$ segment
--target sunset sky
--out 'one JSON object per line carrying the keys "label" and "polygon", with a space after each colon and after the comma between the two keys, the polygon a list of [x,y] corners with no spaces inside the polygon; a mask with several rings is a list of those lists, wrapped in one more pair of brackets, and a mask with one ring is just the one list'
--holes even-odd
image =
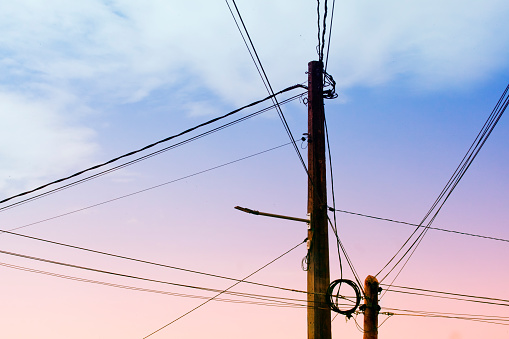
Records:
{"label": "sunset sky", "polygon": [[[225,1],[20,0],[0,2],[0,200],[61,178],[178,133],[268,95]],[[334,77],[339,98],[325,101],[337,209],[418,224],[435,201],[474,140],[509,82],[509,2],[503,0],[349,1],[336,1],[327,72]],[[234,209],[237,205],[266,212],[306,218],[307,176],[275,110],[270,111],[114,172],[32,201],[10,207],[35,193],[0,204],[0,229],[71,245],[240,280],[302,242],[307,235],[307,224],[246,214]],[[12,253],[175,284],[225,290],[233,281],[115,258],[4,233],[0,235],[0,338],[21,338],[143,338],[214,296],[214,292],[84,270],[7,254]],[[509,222],[509,120],[504,115],[436,219],[433,227],[503,239],[497,240],[430,230],[394,284],[400,286],[509,300]],[[237,0],[237,4],[274,91],[307,82],[307,62],[317,59],[317,1],[255,1]],[[150,338],[307,338],[305,308],[267,306],[266,301],[225,294],[156,333]],[[379,301],[383,312],[402,310],[505,317],[504,325],[454,319],[393,315],[379,328],[379,338],[450,339],[509,338],[509,302],[503,306],[389,292]],[[413,227],[339,212],[337,218],[339,235],[361,279],[379,272],[412,232]],[[302,245],[247,280],[297,290],[306,290],[306,273],[300,268],[307,249]],[[172,145],[269,106],[269,101],[103,168],[109,168]],[[307,132],[307,108],[301,98],[281,106],[295,139]],[[294,299],[302,306],[306,294],[241,283],[231,291]],[[332,322],[333,338],[362,338],[354,320],[340,315]],[[335,240],[330,232],[331,280],[340,276]],[[280,101],[305,92],[302,88],[280,95]],[[343,278],[355,279],[343,258]],[[306,142],[296,142],[306,160]],[[383,282],[389,284],[396,275],[397,269]],[[329,176],[329,206],[333,201]],[[73,180],[37,192],[43,193]],[[362,326],[362,314],[356,320]]]}

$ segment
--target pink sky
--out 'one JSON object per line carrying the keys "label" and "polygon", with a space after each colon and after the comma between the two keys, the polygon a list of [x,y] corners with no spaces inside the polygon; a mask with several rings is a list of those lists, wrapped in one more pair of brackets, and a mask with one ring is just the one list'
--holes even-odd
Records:
{"label": "pink sky", "polygon": [[[201,2],[193,4],[151,1],[142,6],[131,1],[72,4],[55,0],[43,5],[27,1],[0,5],[2,28],[0,68],[5,76],[0,83],[0,199],[73,173],[174,134],[267,95],[224,3]],[[338,82],[339,99],[326,101],[337,209],[418,223],[445,185],[507,85],[509,46],[506,2],[493,0],[482,4],[418,0],[415,5],[337,2],[328,71]],[[237,279],[241,279],[304,240],[308,231],[305,224],[244,214],[232,208],[237,205],[268,212],[306,218],[307,178],[291,145],[126,198],[20,229],[19,233],[83,247]],[[113,284],[200,296],[213,296],[209,292],[101,274],[1,254],[2,283],[0,321],[4,338],[142,338],[200,304],[202,300],[118,288],[12,269],[12,265]],[[7,230],[57,216],[199,172],[289,142],[278,117],[272,111],[111,174],[0,213],[0,229]],[[509,243],[431,230],[396,281],[396,285],[503,299],[507,300]],[[432,226],[509,240],[508,216],[509,124],[504,116]],[[316,3],[290,5],[284,1],[253,3],[237,1],[275,90],[306,81],[307,62],[316,59]],[[213,301],[151,337],[156,338],[306,338],[306,309]],[[232,282],[98,255],[5,234],[0,236],[0,250],[173,283],[225,290]],[[412,232],[412,227],[339,213],[338,232],[361,279],[378,272]],[[509,338],[509,326],[451,319],[393,316],[380,329],[380,338],[450,339]],[[508,307],[389,293],[380,301],[381,307],[422,311],[509,316]],[[302,246],[254,276],[252,281],[305,291],[307,274],[300,268],[307,249]],[[296,138],[307,131],[307,108],[297,100],[282,108]],[[305,300],[305,294],[241,284],[233,291]],[[333,338],[361,338],[354,321],[338,316],[333,323]],[[339,278],[337,253],[331,236],[331,279]],[[344,278],[353,279],[351,271],[344,265]],[[306,144],[297,143],[306,156]]]}

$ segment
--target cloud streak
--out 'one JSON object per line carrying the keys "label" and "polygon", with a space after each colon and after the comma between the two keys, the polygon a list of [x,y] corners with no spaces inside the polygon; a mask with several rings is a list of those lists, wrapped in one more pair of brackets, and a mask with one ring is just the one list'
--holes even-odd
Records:
{"label": "cloud streak", "polygon": [[[202,114],[205,108],[212,113],[226,106],[236,107],[266,94],[228,10],[223,1],[205,1],[185,2],[154,0],[140,2],[132,0],[71,2],[62,0],[34,1],[26,0],[0,3],[0,72],[5,75],[0,81],[0,103],[2,118],[9,121],[2,128],[2,142],[13,146],[3,147],[2,156],[11,160],[9,167],[2,172],[2,178],[11,177],[10,181],[39,180],[55,174],[56,164],[68,164],[60,168],[63,172],[89,158],[98,150],[92,130],[70,119],[93,107],[97,113],[119,105],[147,101],[156,90],[164,91],[170,101],[199,92],[208,95],[180,106],[187,116]],[[337,1],[328,71],[335,77],[341,89],[359,86],[379,86],[402,79],[419,88],[437,90],[470,86],[508,68],[509,38],[505,32],[509,31],[509,2],[500,0],[474,1],[418,1],[409,2],[393,1]],[[285,1],[237,1],[238,5],[275,90],[304,81],[307,62],[316,58],[316,2],[296,3]],[[42,158],[39,150],[52,148],[59,150]],[[62,101],[63,96],[74,102],[70,105]],[[0,185],[6,188],[7,182],[4,178]],[[25,143],[18,140],[24,134]],[[34,166],[44,163],[44,168]]]}
{"label": "cloud streak", "polygon": [[64,117],[65,109],[74,105],[67,99],[54,97],[50,100],[42,100],[3,91],[0,91],[0,143],[0,161],[2,165],[0,169],[0,191],[2,196],[13,194],[18,190],[41,184],[49,177],[62,175],[70,169],[75,169],[90,163],[92,157],[97,150],[97,145],[93,142],[94,132],[90,129],[79,125],[69,118]]}

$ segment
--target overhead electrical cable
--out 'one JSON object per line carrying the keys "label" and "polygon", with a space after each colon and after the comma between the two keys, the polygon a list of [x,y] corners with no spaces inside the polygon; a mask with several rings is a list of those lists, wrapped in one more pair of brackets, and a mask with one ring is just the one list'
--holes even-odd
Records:
{"label": "overhead electrical cable", "polygon": [[350,268],[359,287],[363,294],[364,296],[365,292],[363,288],[363,285],[357,272],[346,250],[346,249],[340,239],[336,229],[335,229],[333,224],[329,217],[327,217],[328,221],[332,228],[335,233],[336,240],[338,245],[341,249]]}
{"label": "overhead electrical cable", "polygon": [[[380,282],[384,282],[383,281],[391,272],[405,257],[409,252],[411,250],[412,250],[399,270],[396,275],[392,280],[391,283],[388,288],[387,287],[382,295],[381,294],[380,300],[383,298],[388,291],[391,291],[391,286],[399,276],[408,263],[410,259],[422,241],[425,235],[429,230],[429,224],[428,223],[428,227],[424,229],[424,231],[420,233],[416,240],[414,242],[396,264],[393,268],[393,269],[388,272]],[[434,218],[430,221],[433,222]],[[416,245],[412,248],[412,247],[413,245]]]}
{"label": "overhead electrical cable", "polygon": [[115,272],[99,269],[78,265],[37,257],[18,253],[8,251],[0,250],[0,253],[8,255],[41,262],[73,268],[92,272],[127,278],[155,283],[157,283],[179,287],[202,290],[212,292],[218,292],[219,290],[215,289],[183,284],[170,282],[147,278],[126,274]]}
{"label": "overhead electrical cable", "polygon": [[[395,260],[397,256],[405,247],[414,236],[418,230],[422,228],[421,232],[400,258],[385,275],[380,281],[381,282],[407,257],[405,262],[397,274],[393,281],[397,278],[410,259],[434,221],[442,208],[466,172],[492,132],[494,128],[502,116],[509,103],[509,97],[508,95],[509,85],[508,85],[480,131],[472,144],[442,191],[418,226],[396,253],[388,262],[377,274],[377,276],[388,267],[391,262]],[[422,224],[433,214],[425,226]]]}
{"label": "overhead electrical cable", "polygon": [[[218,289],[186,284],[184,284],[147,278],[133,275],[110,271],[84,266],[67,263],[33,256],[8,251],[0,250],[0,253],[21,258],[47,263],[67,267],[78,269],[91,272],[105,274],[119,277],[160,284],[192,289],[206,291],[220,294],[215,295],[226,294],[244,297],[258,297],[285,300],[291,300],[295,301],[297,299],[270,296],[241,292],[235,292],[229,291],[232,287],[244,282],[244,280],[253,275],[254,273],[247,277],[238,281],[231,287],[225,290]],[[260,269],[260,270],[264,268],[280,258],[281,256]],[[299,242],[299,245],[295,246],[292,250],[303,244]],[[290,252],[286,252],[284,255]]]}
{"label": "overhead electrical cable", "polygon": [[[195,295],[159,290],[144,288],[101,281],[83,278],[34,269],[0,262],[0,266],[27,272],[50,276],[73,281],[88,283],[111,287],[128,290],[152,293],[195,299],[208,299],[211,297],[200,295]],[[305,300],[266,296],[254,296],[256,295],[238,293],[233,295],[239,297],[251,299],[266,300],[265,302],[239,299],[234,299],[216,298],[215,301],[234,303],[248,304],[265,306],[286,307],[306,307]]]}
{"label": "overhead electrical cable", "polygon": [[[253,42],[251,38],[237,6],[235,0],[232,1],[242,26],[243,30],[241,28],[227,0],[225,0],[231,14],[239,32],[254,63],[265,87],[269,94],[273,92],[272,87],[257,52]],[[281,121],[290,139],[293,143],[293,146],[304,170],[312,186],[315,186],[310,175],[305,162],[296,143],[292,133],[276,97],[273,97],[272,100],[279,115]],[[329,75],[327,84],[333,85],[333,89],[329,91],[329,98],[334,98],[337,96],[334,92],[335,84],[334,80]],[[318,1],[318,29],[319,27],[318,38],[320,42],[320,31],[319,0]],[[244,37],[244,31],[247,37],[247,41]],[[248,39],[249,45],[247,42]]]}
{"label": "overhead electrical cable", "polygon": [[291,86],[276,93],[271,91],[270,95],[260,100],[256,101],[216,118],[212,119],[181,132],[158,141],[131,152],[122,155],[100,164],[93,166],[70,175],[43,185],[28,191],[23,192],[7,198],[0,200],[0,203],[4,203],[12,199],[29,194],[47,187],[70,179],[78,176],[86,172],[100,168],[124,158],[128,157],[146,150],[160,144],[176,138],[191,132],[197,129],[208,125],[237,113],[243,110],[268,100],[271,99],[280,94],[299,88],[306,88],[306,86],[298,84],[297,85]]}
{"label": "overhead electrical cable", "polygon": [[335,208],[336,204],[335,201],[334,180],[332,160],[327,124],[326,119],[324,114],[324,124],[325,132],[329,163],[330,174],[331,184],[331,191],[333,202],[333,221],[327,216],[328,221],[330,225],[336,239],[336,243],[338,254],[340,269],[340,279],[343,279],[343,273],[341,256],[340,249],[343,253],[358,285],[363,294],[364,294],[363,284],[362,284],[359,276],[347,252],[345,247],[341,241],[338,233],[337,224],[337,220],[335,212]]}
{"label": "overhead electrical cable", "polygon": [[240,281],[236,282],[226,289],[220,292],[214,296],[187,312],[161,327],[142,338],[145,339],[162,330],[167,327],[186,316],[205,305],[209,302],[220,296],[220,295],[225,293],[242,282],[242,281],[246,280],[252,276],[265,268],[281,258],[300,246],[307,241],[307,237],[305,240],[271,261],[250,274]]}
{"label": "overhead electrical cable", "polygon": [[[321,39],[321,43],[319,57],[319,61],[322,61],[323,63],[324,53],[325,42],[326,28],[326,23],[328,8],[327,4],[328,0],[324,0],[324,7],[323,26]],[[318,14],[318,20],[320,20],[320,16]],[[318,2],[318,7],[319,5],[319,0]]]}
{"label": "overhead electrical cable", "polygon": [[[241,29],[233,12],[227,0],[225,0],[227,5],[246,46],[253,60],[253,54],[253,52],[257,62],[254,61],[256,67],[269,94],[273,92],[272,87],[254,45],[238,8],[234,0],[232,0],[238,17],[239,17],[243,30]],[[290,140],[294,140],[293,135],[281,109],[279,106],[276,96],[272,99],[276,107],[277,111]],[[306,165],[301,153],[296,144],[295,141],[292,142],[297,155],[312,185],[315,186],[310,176]],[[318,2],[318,24],[319,30],[318,34],[319,44],[319,48],[320,62],[323,58],[323,48],[320,49],[320,31],[319,0]],[[324,31],[322,38],[324,41],[325,37],[325,19],[327,10],[327,6],[325,3]],[[250,44],[248,45],[244,36],[244,31]],[[352,263],[347,259],[350,265]],[[340,246],[344,248],[341,243]]]}
{"label": "overhead electrical cable", "polygon": [[[103,255],[120,259],[141,263],[155,266],[165,268],[201,275],[233,281],[240,281],[242,280],[233,278],[210,273],[193,270],[170,265],[135,258],[107,252],[92,249],[60,242],[50,240],[8,231],[0,230],[0,233],[3,233],[16,236],[60,246],[97,254]],[[305,291],[277,286],[249,281],[243,281],[244,283],[254,285],[287,291],[302,293],[308,293]]]}
{"label": "overhead electrical cable", "polygon": [[[273,89],[259,57],[253,42],[251,38],[237,6],[235,0],[232,0],[234,7],[244,31],[242,31],[232,10],[227,0],[225,0],[226,3],[241,35],[251,56],[255,55],[256,61],[253,59],[261,77],[265,87],[269,94],[273,93]],[[295,141],[294,137],[284,115],[277,98],[271,94],[271,99],[276,107],[279,117],[288,136],[291,141],[292,141],[294,149],[305,171],[309,178],[309,175],[306,164]],[[249,45],[247,43],[245,38],[244,40],[244,32],[245,32]],[[251,48],[253,53],[251,55]]]}
{"label": "overhead electrical cable", "polygon": [[[413,316],[417,317],[440,318],[452,319],[465,320],[493,324],[508,326],[509,324],[509,317],[491,316],[478,315],[462,314],[449,313],[435,312],[419,311],[390,308],[384,308],[385,309],[397,312],[382,312],[379,314],[385,314],[391,316]],[[399,312],[405,312],[403,313],[397,313]]]}
{"label": "overhead electrical cable", "polygon": [[[333,205],[334,211],[336,207],[335,197],[333,168],[332,162],[332,158],[329,140],[328,130],[325,115],[324,116],[324,122],[326,141],[328,155],[331,185],[331,192],[333,203]],[[341,256],[340,251],[340,242],[338,233],[337,228],[337,221],[335,210],[333,214],[333,224],[331,223],[332,228],[336,238],[336,244],[338,256],[340,273],[340,279],[343,279],[343,272]]]}
{"label": "overhead electrical cable", "polygon": [[326,55],[324,68],[324,72],[325,74],[327,73],[327,69],[329,56],[331,40],[332,29],[332,25],[334,16],[335,2],[335,0],[333,0],[332,5],[331,13],[331,17],[329,26],[329,30],[328,43]]}
{"label": "overhead electrical cable", "polygon": [[504,303],[488,301],[479,300],[462,298],[450,297],[451,296],[435,295],[430,294],[415,292],[405,291],[395,290],[392,286],[391,289],[387,291],[389,292],[393,292],[411,295],[423,296],[436,298],[452,300],[460,301],[469,302],[479,303],[492,305],[509,307],[509,303]]}
{"label": "overhead electrical cable", "polygon": [[81,208],[68,212],[55,216],[20,226],[9,229],[9,231],[12,231],[31,226],[59,218],[93,208],[103,205],[148,191],[170,184],[214,170],[263,154],[280,148],[291,144],[290,142],[285,144],[278,146],[259,152],[225,163],[200,171],[172,180],[134,192],[114,198]]}
{"label": "overhead electrical cable", "polygon": [[[0,266],[31,273],[39,274],[74,281],[99,285],[121,289],[135,291],[152,293],[178,297],[197,299],[210,299],[210,296],[188,294],[166,291],[119,284],[67,275],[35,269],[29,268],[22,266],[9,264],[0,262]],[[255,294],[238,292],[228,292],[229,295],[244,299],[236,299],[215,298],[214,301],[230,303],[264,306],[290,308],[309,308],[314,306],[306,305],[307,300]],[[246,300],[245,299],[255,299],[253,300]]]}
{"label": "overhead electrical cable", "polygon": [[[353,212],[339,209],[335,209],[335,211],[342,213],[354,215],[373,219],[377,220],[386,221],[394,223],[403,224],[411,226],[419,227],[419,225],[417,224],[402,221],[391,219],[374,216]],[[446,229],[434,227],[429,227],[429,229],[434,230],[469,236],[474,237],[484,238],[485,239],[501,241],[505,242],[509,242],[509,239],[498,238],[489,236],[470,233],[453,230]],[[333,207],[328,209],[332,211]]]}
{"label": "overhead electrical cable", "polygon": [[[330,169],[331,192],[333,203],[333,221],[328,218],[330,224],[336,239],[336,245],[338,254],[340,270],[340,279],[343,279],[343,273],[341,257],[341,251],[343,251],[348,264],[359,286],[364,294],[363,287],[360,281],[359,277],[339,237],[337,226],[337,220],[335,211],[336,205],[335,201],[334,180],[332,160],[327,124],[325,116],[324,117],[324,123],[327,149]],[[318,51],[319,61],[323,62],[324,54],[326,30],[327,30],[326,26],[328,9],[327,0],[324,1],[323,30],[320,26],[320,1],[317,0],[317,12],[318,34]],[[335,97],[334,93],[335,83],[332,77],[328,76],[326,72],[327,65],[330,47],[331,37],[334,6],[335,1],[334,0],[331,16],[330,28],[328,40],[327,55],[324,70],[324,84],[333,86],[333,90],[331,91],[330,98]],[[321,32],[321,42],[320,39],[320,30]]]}
{"label": "overhead electrical cable", "polygon": [[[439,295],[447,297],[445,298],[456,297],[461,297],[461,300],[456,298],[452,300],[474,301],[472,299],[483,301],[492,302],[500,302],[496,305],[509,306],[509,299],[503,299],[490,297],[478,296],[457,293],[440,291],[411,287],[400,286],[392,285],[390,292],[407,293],[415,293],[413,292],[404,291],[406,290],[421,292],[428,293],[426,294],[418,294],[421,295],[428,296],[432,296]],[[381,286],[385,286],[389,287],[391,285],[385,284],[381,284]],[[403,290],[403,291],[397,291],[393,289],[395,288]]]}
{"label": "overhead electrical cable", "polygon": [[[276,106],[272,105],[252,113],[245,116],[222,125],[179,142],[143,156],[132,160],[125,163],[94,174],[76,181],[31,197],[6,206],[0,207],[0,212],[6,210],[19,206],[38,199],[58,192],[97,178],[110,173],[153,157],[201,138],[251,118],[266,112],[274,108]],[[284,100],[279,104],[286,104],[300,98],[303,93],[302,93]]]}
{"label": "overhead electrical cable", "polygon": [[412,310],[407,310],[403,309],[391,308],[384,307],[384,309],[392,310],[395,311],[399,311],[415,313],[426,314],[450,315],[457,316],[464,316],[480,318],[479,317],[495,320],[496,319],[509,321],[509,317],[507,316],[490,315],[476,314],[457,313],[447,312],[426,311]]}
{"label": "overhead electrical cable", "polygon": [[232,16],[234,20],[236,26],[241,35],[241,37],[248,51],[253,62],[260,77],[262,81],[264,86],[269,93],[270,91],[268,85],[265,79],[262,74],[260,67],[257,62],[249,45],[235,16],[233,11],[227,0],[225,0],[225,1]]}
{"label": "overhead electrical cable", "polygon": [[320,61],[321,42],[320,35],[321,31],[320,14],[320,0],[317,0],[317,33],[318,43],[316,47],[318,56]]}
{"label": "overhead electrical cable", "polygon": [[[340,279],[343,279],[343,275],[342,262],[341,258],[340,249],[342,251],[354,277],[360,289],[364,295],[364,290],[363,285],[357,272],[347,252],[345,247],[341,241],[338,233],[337,224],[337,220],[336,215],[337,214],[333,213],[333,221],[327,216],[328,221],[330,225],[336,239],[336,244],[337,248],[340,267]],[[332,159],[329,140],[328,131],[326,120],[324,115],[324,122],[326,141],[327,148],[328,152],[329,164],[330,168],[331,190],[332,197],[333,201],[333,206],[335,206],[334,178],[333,172]],[[332,209],[335,210],[335,207]]]}

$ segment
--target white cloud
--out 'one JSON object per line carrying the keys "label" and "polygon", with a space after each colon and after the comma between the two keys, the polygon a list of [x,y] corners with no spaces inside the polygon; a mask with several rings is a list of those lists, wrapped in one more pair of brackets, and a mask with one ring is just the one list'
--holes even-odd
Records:
{"label": "white cloud", "polygon": [[396,1],[388,1],[348,2],[338,11],[335,32],[337,40],[333,46],[333,59],[339,71],[335,78],[344,86],[359,85],[376,85],[393,79],[401,75],[422,86],[432,88],[452,88],[471,84],[490,76],[501,69],[508,70],[509,38],[505,33],[509,28],[509,21],[505,19],[509,13],[509,2],[500,0],[481,1],[459,1],[417,0],[408,2]]}
{"label": "white cloud", "polygon": [[[234,108],[266,94],[261,82],[224,1],[113,0],[109,1],[22,0],[0,2],[0,84],[4,89],[1,94],[2,118],[9,122],[2,124],[2,157],[10,159],[10,164],[1,174],[0,185],[7,186],[6,175],[15,181],[40,180],[56,171],[64,172],[92,155],[97,148],[93,143],[93,131],[71,121],[77,112],[64,109],[68,103],[62,103],[61,97],[72,98],[74,108],[99,107],[106,101],[109,106],[142,101],[160,88],[180,101],[183,92],[208,94],[182,106],[184,111],[194,115],[215,111],[211,102],[214,97]],[[353,86],[376,86],[403,78],[422,88],[439,89],[467,86],[508,68],[509,48],[509,2],[504,0],[466,1],[453,0],[375,1],[347,1],[336,2],[329,70],[341,89]],[[237,2],[264,66],[275,90],[306,80],[307,62],[316,58],[316,2],[264,1],[237,0]],[[44,149],[58,149],[57,153],[42,155]],[[42,141],[32,150],[33,139]],[[22,135],[31,135],[31,139],[23,139]]]}
{"label": "white cloud", "polygon": [[[3,2],[0,8],[2,34],[0,40],[4,50],[20,64],[16,67],[33,72],[35,79],[63,86],[73,80],[93,90],[95,95],[106,93],[115,100],[138,101],[160,86],[185,82],[189,77],[228,101],[238,104],[240,92],[251,93],[263,88],[224,1],[205,1],[185,2],[154,0],[150,1],[98,1],[71,2],[62,0],[34,1]],[[504,66],[508,55],[507,20],[509,6],[506,1],[415,0],[410,2],[392,1],[344,1],[336,4],[330,68],[336,72],[335,77],[342,86],[373,85],[387,82],[400,74],[414,78],[416,82],[455,85],[477,80]],[[266,0],[237,2],[269,76],[277,88],[305,79],[306,63],[315,57],[316,35],[315,3],[298,3]],[[3,67],[14,67],[5,60]]]}
{"label": "white cloud", "polygon": [[48,178],[54,178],[66,174],[71,170],[76,170],[83,166],[88,165],[97,147],[91,140],[94,135],[92,130],[78,125],[65,117],[65,110],[72,106],[68,99],[62,97],[51,100],[41,100],[3,91],[0,91],[0,149],[0,190],[2,197],[17,193],[13,190],[20,190],[44,183]]}

